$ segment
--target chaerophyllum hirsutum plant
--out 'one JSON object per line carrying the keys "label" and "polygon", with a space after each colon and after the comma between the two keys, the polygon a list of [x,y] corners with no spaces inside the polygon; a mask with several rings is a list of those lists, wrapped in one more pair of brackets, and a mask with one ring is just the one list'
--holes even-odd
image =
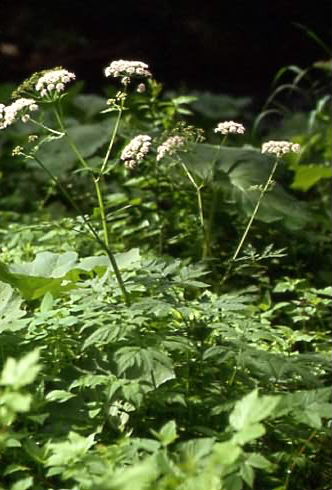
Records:
{"label": "chaerophyllum hirsutum plant", "polygon": [[[184,174],[196,192],[197,206],[202,239],[201,252],[203,260],[208,258],[212,255],[211,248],[213,237],[213,226],[217,203],[217,191],[214,185],[216,167],[217,163],[222,157],[223,150],[226,145],[227,138],[229,134],[241,135],[245,133],[245,128],[242,124],[232,121],[226,121],[218,124],[213,132],[222,134],[221,141],[217,147],[211,161],[206,163],[208,170],[203,177],[195,174],[188,165],[188,158],[183,158],[186,152],[190,150],[196,144],[201,142],[203,138],[202,133],[195,131],[190,127],[180,135],[172,135],[157,148],[157,163],[167,156],[173,159],[182,169]],[[257,214],[266,193],[271,190],[274,184],[273,178],[277,169],[279,163],[282,156],[290,152],[299,153],[301,149],[299,144],[292,143],[287,141],[270,141],[263,144],[261,150],[263,154],[271,154],[275,156],[275,160],[265,182],[255,187],[259,192],[258,198],[250,216],[247,225],[231,258],[223,278],[222,283],[228,278],[234,263],[237,259],[246,239],[252,224]],[[210,206],[204,205],[203,190],[205,187],[211,194]]]}
{"label": "chaerophyllum hirsutum plant", "polygon": [[[13,102],[6,106],[0,103],[0,129],[5,129],[19,120],[39,128],[43,133],[42,137],[32,134],[28,135],[26,145],[14,148],[13,155],[23,157],[28,160],[34,160],[49,176],[60,189],[76,211],[80,214],[87,229],[108,256],[125,303],[130,305],[130,297],[114,255],[111,243],[104,198],[105,188],[104,177],[113,169],[111,161],[116,158],[114,144],[117,138],[122,115],[127,110],[126,101],[130,91],[146,92],[148,83],[153,79],[148,64],[138,61],[117,60],[112,62],[104,70],[105,76],[120,80],[120,89],[113,98],[107,101],[108,107],[102,113],[117,113],[107,146],[99,168],[92,168],[77,144],[71,136],[65,123],[63,102],[68,84],[76,79],[76,75],[61,67],[36,73],[20,85],[13,93]],[[156,173],[165,156],[171,158],[180,168],[195,190],[197,201],[197,210],[201,232],[201,247],[203,260],[211,257],[211,244],[213,240],[213,224],[217,197],[215,188],[211,186],[212,198],[208,209],[204,206],[202,190],[209,185],[208,180],[201,179],[192,172],[182,155],[195,145],[203,140],[202,130],[189,126],[178,125],[164,141],[160,141],[154,154]],[[92,180],[98,203],[101,230],[86,216],[75,201],[70,191],[41,159],[38,150],[42,144],[64,137],[70,147],[82,171]],[[227,279],[242,248],[265,195],[273,185],[273,178],[281,157],[288,152],[300,152],[300,145],[285,141],[270,141],[263,144],[261,152],[275,155],[275,161],[265,183],[258,186],[259,195],[245,229],[231,258],[221,283]],[[121,150],[120,159],[128,170],[136,169],[151,151],[153,141],[149,134],[138,134]],[[222,155],[222,150],[229,134],[241,135],[245,133],[245,127],[240,123],[232,121],[219,122],[214,131],[222,136],[221,141],[210,164],[210,172],[212,179],[217,161]],[[52,124],[44,122],[42,110],[47,107],[53,114]]]}
{"label": "chaerophyllum hirsutum plant", "polygon": [[[41,128],[45,131],[45,135],[39,142],[37,136],[32,134],[27,139],[28,147],[17,146],[13,151],[13,155],[35,160],[40,166],[59,187],[66,197],[81,216],[87,228],[108,256],[126,304],[130,305],[130,298],[112,250],[110,241],[103,194],[103,178],[109,170],[108,165],[125,105],[127,95],[133,84],[136,83],[136,90],[142,93],[145,89],[144,80],[152,77],[147,64],[137,61],[128,61],[120,60],[113,62],[105,68],[105,77],[120,78],[121,90],[117,92],[115,98],[108,100],[109,108],[103,112],[117,111],[117,116],[101,166],[97,170],[91,168],[65,126],[62,101],[66,94],[66,88],[69,83],[76,79],[76,75],[61,67],[36,73],[18,87],[13,94],[14,102],[8,106],[0,105],[0,129],[4,129],[19,120]],[[37,155],[40,145],[57,138],[65,138],[81,167],[93,181],[101,219],[102,238],[99,232],[74,201],[70,193]],[[121,159],[128,168],[134,168],[144,157],[149,150],[151,143],[151,138],[147,135],[138,135],[122,150]],[[51,127],[38,120],[35,115],[39,113],[45,105],[50,105],[54,115],[55,127]]]}

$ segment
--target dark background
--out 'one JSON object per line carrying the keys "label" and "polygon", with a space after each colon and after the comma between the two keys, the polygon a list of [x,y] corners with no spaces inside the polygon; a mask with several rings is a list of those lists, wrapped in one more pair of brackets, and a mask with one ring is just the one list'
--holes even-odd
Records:
{"label": "dark background", "polygon": [[305,68],[317,60],[328,58],[325,52],[296,23],[301,24],[311,30],[327,44],[331,45],[331,0],[317,0],[306,3],[302,0],[267,0],[263,1],[237,0],[174,1],[160,0],[110,0],[104,4],[98,1],[62,0],[46,1],[0,0],[0,82],[19,82],[31,75],[34,71],[61,65],[77,74],[77,78],[87,81],[87,90],[100,90],[105,82],[102,69],[111,61],[120,58],[145,61],[149,64],[155,78],[165,83],[168,88],[184,87],[238,95],[266,96],[270,91],[270,84],[277,70],[283,66],[293,63]]}

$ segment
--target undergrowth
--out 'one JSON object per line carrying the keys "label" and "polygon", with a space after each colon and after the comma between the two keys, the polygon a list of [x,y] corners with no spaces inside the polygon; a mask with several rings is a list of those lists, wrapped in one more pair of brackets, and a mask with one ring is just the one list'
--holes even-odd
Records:
{"label": "undergrowth", "polygon": [[[251,101],[207,94],[186,96],[165,93],[143,62],[112,62],[104,74],[115,78],[103,96],[83,93],[80,81],[69,88],[65,86],[76,77],[62,68],[37,73],[14,91],[14,102],[0,106],[1,181],[0,342],[1,364],[0,393],[0,488],[4,490],[176,490],[269,490],[328,490],[330,486],[330,351],[329,326],[332,291],[328,272],[330,221],[328,180],[330,175],[331,142],[325,136],[331,133],[330,98],[320,86],[299,87],[309,95],[309,102],[293,113],[281,114],[280,85],[254,122],[245,111]],[[307,76],[307,72],[293,67],[295,89]],[[223,114],[243,122],[222,121]]]}

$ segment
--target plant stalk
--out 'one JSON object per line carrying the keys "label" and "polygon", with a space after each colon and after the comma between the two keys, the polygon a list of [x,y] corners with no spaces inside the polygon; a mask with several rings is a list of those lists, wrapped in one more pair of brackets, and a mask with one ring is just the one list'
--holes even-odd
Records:
{"label": "plant stalk", "polygon": [[228,267],[221,281],[221,286],[229,276],[231,269],[241,250],[249,231],[254,220],[256,216],[262,201],[272,182],[274,174],[277,168],[279,161],[279,157],[277,157],[267,180],[264,186],[261,191],[255,207],[253,211],[246,227],[237,247],[231,259]]}
{"label": "plant stalk", "polygon": [[204,258],[206,254],[207,238],[207,232],[205,224],[205,220],[204,216],[203,205],[201,190],[204,187],[198,185],[190,172],[185,164],[181,161],[180,160],[181,165],[185,172],[188,178],[194,187],[196,191],[198,205],[199,217],[201,226],[203,233],[202,259],[203,258]]}
{"label": "plant stalk", "polygon": [[[118,267],[113,253],[110,249],[109,231],[108,230],[107,221],[100,183],[100,175],[98,179],[93,175],[93,180],[97,196],[103,229],[104,241],[101,241],[98,236],[98,242],[106,245],[103,247],[109,257],[114,273],[126,304],[130,306],[130,298],[123,281],[121,273]],[[55,113],[57,121],[67,140],[73,152],[77,157],[83,168],[91,172],[91,170],[79,151],[75,143],[69,135],[64,126],[59,111],[55,108]],[[94,235],[96,237],[95,232]]]}
{"label": "plant stalk", "polygon": [[106,153],[100,170],[98,179],[100,179],[103,174],[104,174],[105,168],[109,159],[110,154],[112,150],[116,135],[118,130],[122,115],[124,106],[123,105],[123,99],[121,98],[120,108],[118,112],[117,118],[113,129],[109,145]]}

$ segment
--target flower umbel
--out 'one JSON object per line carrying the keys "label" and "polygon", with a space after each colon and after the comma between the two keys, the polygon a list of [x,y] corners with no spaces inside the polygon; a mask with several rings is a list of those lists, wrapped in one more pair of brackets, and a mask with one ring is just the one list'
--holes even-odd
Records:
{"label": "flower umbel", "polygon": [[16,122],[20,118],[25,124],[30,118],[28,112],[32,112],[38,110],[38,106],[35,101],[35,100],[27,98],[20,98],[11,103],[8,107],[0,103],[0,129],[4,129],[9,126]]}
{"label": "flower umbel", "polygon": [[277,155],[277,157],[279,157],[283,155],[291,152],[298,153],[301,151],[301,147],[299,144],[295,144],[291,142],[285,141],[276,141],[270,140],[272,141],[265,142],[262,146],[262,153],[271,153]]}
{"label": "flower umbel", "polygon": [[121,160],[125,161],[125,166],[131,169],[135,168],[137,164],[141,162],[149,151],[151,144],[151,137],[147,135],[139,135],[134,138],[131,141],[128,145],[126,145],[121,154]]}
{"label": "flower umbel", "polygon": [[47,72],[39,78],[35,86],[35,90],[43,97],[60,93],[64,91],[65,85],[76,78],[75,74],[70,72],[65,69],[55,69]]}
{"label": "flower umbel", "polygon": [[157,161],[160,161],[166,155],[171,155],[173,154],[180,148],[185,144],[185,140],[183,137],[179,136],[172,136],[162,143],[157,149]]}
{"label": "flower umbel", "polygon": [[219,123],[215,129],[214,130],[215,133],[220,132],[221,134],[226,135],[230,133],[244,134],[245,131],[245,127],[241,124],[231,121],[224,121],[226,122]]}
{"label": "flower umbel", "polygon": [[139,61],[134,61],[118,60],[110,63],[110,65],[105,68],[105,76],[108,77],[112,76],[116,78],[121,77],[121,82],[125,85],[129,84],[132,78],[148,78],[152,77],[152,75],[147,64]]}

